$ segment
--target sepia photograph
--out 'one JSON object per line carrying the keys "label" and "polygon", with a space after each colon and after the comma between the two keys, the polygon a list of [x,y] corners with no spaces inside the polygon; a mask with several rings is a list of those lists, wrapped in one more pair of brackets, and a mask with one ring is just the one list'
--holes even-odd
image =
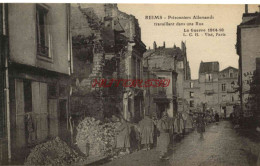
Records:
{"label": "sepia photograph", "polygon": [[224,4],[128,3],[73,2],[75,3],[35,3],[0,3],[0,165],[12,165],[89,166],[260,166],[260,4]]}

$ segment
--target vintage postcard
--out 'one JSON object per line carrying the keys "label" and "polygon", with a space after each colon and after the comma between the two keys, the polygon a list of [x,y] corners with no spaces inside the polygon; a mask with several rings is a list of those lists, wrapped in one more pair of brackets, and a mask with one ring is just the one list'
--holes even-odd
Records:
{"label": "vintage postcard", "polygon": [[260,166],[260,5],[256,4],[162,4],[108,3],[0,3],[0,161],[0,165],[62,165],[149,166]]}

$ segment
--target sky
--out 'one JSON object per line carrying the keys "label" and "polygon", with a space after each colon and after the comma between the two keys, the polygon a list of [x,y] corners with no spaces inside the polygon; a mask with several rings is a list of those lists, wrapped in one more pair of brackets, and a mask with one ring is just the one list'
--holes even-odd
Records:
{"label": "sky", "polygon": [[[200,62],[218,61],[220,65],[220,70],[230,66],[238,68],[238,56],[235,50],[237,25],[241,24],[243,14],[245,10],[245,5],[193,5],[167,4],[118,4],[119,10],[135,16],[138,20],[141,30],[141,36],[142,40],[147,47],[147,49],[152,46],[155,40],[158,46],[162,46],[165,40],[166,47],[171,47],[175,44],[180,47],[182,41],[186,42],[188,60],[190,63],[192,79],[197,79]],[[204,32],[198,37],[183,36],[184,29],[207,29],[210,28],[223,28],[226,36],[205,36]],[[213,15],[214,19],[194,20],[196,19],[180,19],[176,20],[168,19],[168,16],[189,16],[193,17],[194,15],[207,16]],[[177,23],[177,22],[186,24],[183,26],[154,26],[154,23],[162,23],[164,22]],[[252,4],[248,6],[249,8],[249,13],[259,12],[258,5],[252,5]],[[145,19],[145,16],[160,16],[167,18],[162,20],[150,19]],[[196,25],[188,26],[187,23],[195,23],[196,21],[204,24],[196,27]]]}

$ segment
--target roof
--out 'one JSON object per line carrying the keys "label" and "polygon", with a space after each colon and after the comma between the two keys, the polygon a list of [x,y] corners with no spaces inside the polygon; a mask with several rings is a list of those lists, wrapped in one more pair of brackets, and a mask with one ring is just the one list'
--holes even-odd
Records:
{"label": "roof", "polygon": [[230,66],[220,71],[221,72],[223,72],[227,70],[232,69],[236,71],[238,71],[238,69],[234,67]]}
{"label": "roof", "polygon": [[200,64],[199,73],[206,73],[219,72],[219,62],[215,61],[216,62],[201,62]]}
{"label": "roof", "polygon": [[[255,18],[249,20],[245,22],[240,24],[241,25],[260,25],[260,13],[255,13],[251,15]],[[244,18],[244,15],[243,16]]]}
{"label": "roof", "polygon": [[163,70],[174,70],[175,64],[175,60],[183,60],[183,53],[179,47],[175,48],[164,48],[160,47],[155,50],[147,50],[144,54],[144,66],[147,66],[146,59],[148,59],[149,63],[149,68],[155,68]]}

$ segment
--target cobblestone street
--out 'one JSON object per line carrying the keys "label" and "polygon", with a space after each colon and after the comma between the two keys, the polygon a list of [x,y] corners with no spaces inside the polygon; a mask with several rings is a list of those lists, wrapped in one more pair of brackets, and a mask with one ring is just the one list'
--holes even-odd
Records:
{"label": "cobblestone street", "polygon": [[123,157],[104,164],[104,165],[109,166],[154,166],[159,165],[190,166],[247,166],[256,164],[256,157],[259,150],[259,144],[251,141],[249,139],[239,135],[233,128],[229,121],[221,121],[218,125],[214,124],[209,125],[206,129],[203,140],[200,140],[196,131],[188,135],[182,140],[174,145],[172,152],[168,161],[163,161],[158,158],[158,152],[154,150],[148,151],[139,151]]}

